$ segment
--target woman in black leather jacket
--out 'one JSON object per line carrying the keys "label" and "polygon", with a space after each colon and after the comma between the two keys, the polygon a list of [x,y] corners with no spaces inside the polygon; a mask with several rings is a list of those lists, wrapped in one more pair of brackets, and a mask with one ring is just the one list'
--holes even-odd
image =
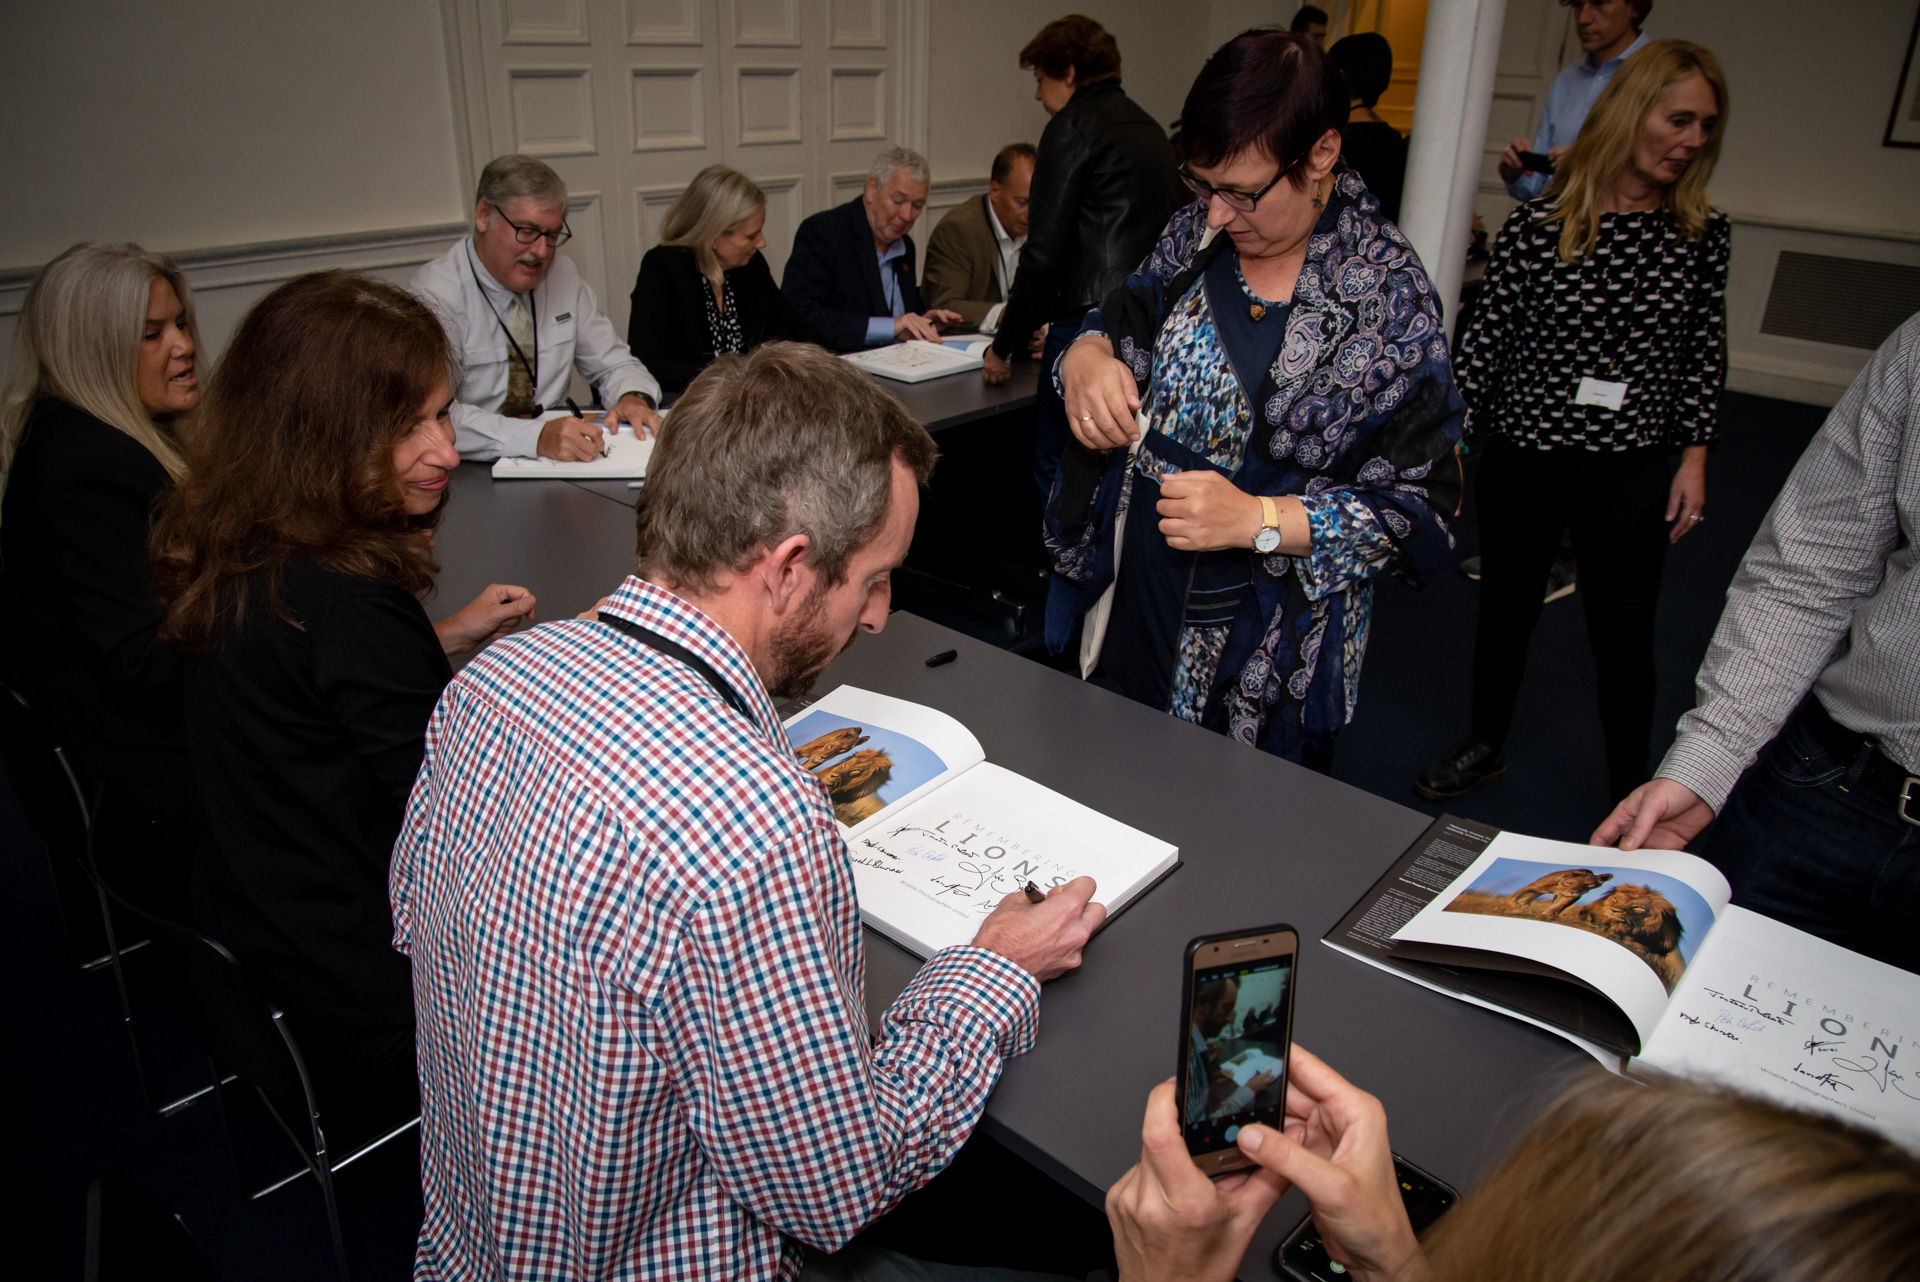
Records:
{"label": "woman in black leather jacket", "polygon": [[1080,319],[1145,259],[1173,211],[1189,199],[1179,179],[1173,151],[1163,127],[1125,94],[1120,85],[1120,53],[1112,36],[1097,22],[1076,14],[1047,24],[1020,53],[1020,66],[1034,70],[1037,97],[1052,117],[1041,136],[1032,182],[1029,229],[1012,290],[984,369],[987,382],[1005,381],[1013,354],[1028,350],[1034,331],[1053,324],[1042,352],[1042,375],[1035,405],[1036,444],[1035,479],[1043,495],[1050,492],[1069,430],[1064,407],[1050,375]]}

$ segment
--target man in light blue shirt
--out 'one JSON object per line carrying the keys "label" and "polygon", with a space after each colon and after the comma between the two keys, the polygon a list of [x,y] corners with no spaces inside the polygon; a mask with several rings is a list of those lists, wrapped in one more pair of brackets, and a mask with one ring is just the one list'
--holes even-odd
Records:
{"label": "man in light blue shirt", "polygon": [[1652,0],[1561,0],[1575,11],[1575,27],[1584,58],[1562,69],[1549,92],[1546,107],[1534,138],[1514,138],[1499,160],[1498,169],[1510,195],[1523,201],[1540,195],[1551,175],[1526,168],[1520,158],[1523,150],[1547,154],[1556,166],[1575,139],[1589,110],[1623,61],[1649,40],[1641,29],[1652,6]]}

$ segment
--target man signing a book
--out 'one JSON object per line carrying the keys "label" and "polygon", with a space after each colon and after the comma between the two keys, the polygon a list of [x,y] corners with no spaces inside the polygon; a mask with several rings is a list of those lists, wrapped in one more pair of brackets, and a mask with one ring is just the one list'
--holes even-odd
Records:
{"label": "man signing a book", "polygon": [[499,643],[456,676],[437,708],[390,876],[397,947],[412,957],[422,1093],[423,1222],[415,1277],[632,1275],[756,1279],[793,1276],[807,1247],[834,1252],[879,1213],[944,1167],[977,1122],[1003,1063],[1034,1044],[1040,983],[1073,969],[1104,912],[1084,877],[1035,902],[1016,892],[983,921],[971,945],[937,951],[870,1034],[864,1012],[864,956],[849,855],[822,788],[795,757],[774,702],[804,692],[859,629],[878,633],[887,621],[890,571],[904,558],[937,449],[926,431],[862,372],[814,347],[780,342],[716,360],[690,385],[652,457],[639,523],[638,566],[593,618],[550,623]]}

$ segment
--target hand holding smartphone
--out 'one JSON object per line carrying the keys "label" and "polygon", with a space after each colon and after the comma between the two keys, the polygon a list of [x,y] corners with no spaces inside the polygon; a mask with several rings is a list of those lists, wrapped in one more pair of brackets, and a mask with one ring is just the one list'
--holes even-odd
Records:
{"label": "hand holding smartphone", "polygon": [[1235,1144],[1241,1128],[1255,1122],[1280,1130],[1284,1116],[1295,975],[1298,961],[1298,933],[1286,924],[1197,938],[1188,944],[1184,960],[1180,1056],[1176,1076],[1181,1123],[1189,1154],[1203,1173],[1216,1177],[1255,1165]]}
{"label": "hand holding smartphone", "polygon": [[1522,151],[1518,153],[1518,158],[1524,171],[1551,175],[1554,171],[1554,163],[1547,153],[1531,151]]}

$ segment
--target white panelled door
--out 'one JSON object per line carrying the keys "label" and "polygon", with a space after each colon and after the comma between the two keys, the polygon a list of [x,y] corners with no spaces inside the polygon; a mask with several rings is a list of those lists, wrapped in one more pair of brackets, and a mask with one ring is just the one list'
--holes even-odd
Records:
{"label": "white panelled door", "polygon": [[929,0],[443,0],[454,58],[455,108],[469,135],[469,180],[495,155],[518,151],[544,159],[568,182],[574,240],[566,247],[617,329],[625,333],[629,296],[643,253],[658,242],[661,219],[688,180],[708,164],[725,163],[751,176],[767,193],[766,256],[778,278],[800,220],[856,192],[877,150],[894,143],[925,149]]}

